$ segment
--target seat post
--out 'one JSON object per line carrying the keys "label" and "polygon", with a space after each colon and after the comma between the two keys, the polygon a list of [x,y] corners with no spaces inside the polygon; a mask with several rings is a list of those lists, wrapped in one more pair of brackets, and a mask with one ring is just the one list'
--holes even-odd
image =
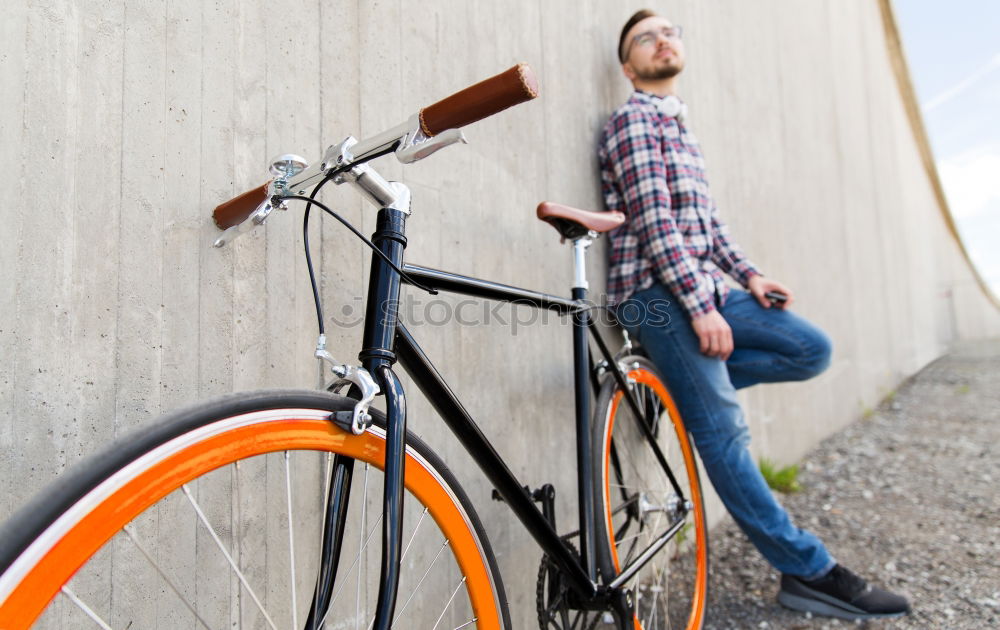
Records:
{"label": "seat post", "polygon": [[590,288],[586,276],[586,251],[598,235],[596,231],[588,231],[587,235],[574,239],[573,240],[574,268],[574,280],[573,289],[581,289],[586,290]]}
{"label": "seat post", "polygon": [[[581,562],[586,569],[589,578],[595,582],[598,578],[597,573],[595,535],[593,526],[596,510],[594,499],[594,482],[592,474],[592,437],[590,433],[591,417],[591,399],[590,378],[591,362],[588,335],[591,321],[589,308],[582,308],[573,314],[574,389],[575,395],[577,464],[578,470],[578,501]],[[584,304],[588,298],[585,257],[587,249],[599,234],[593,230],[588,230],[587,234],[573,239],[574,267],[575,279],[571,298]]]}

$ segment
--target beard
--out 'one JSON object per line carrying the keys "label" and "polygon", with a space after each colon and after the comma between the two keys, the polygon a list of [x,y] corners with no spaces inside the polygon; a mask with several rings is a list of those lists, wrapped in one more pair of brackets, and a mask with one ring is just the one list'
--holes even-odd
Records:
{"label": "beard", "polygon": [[675,59],[666,61],[661,65],[651,64],[650,66],[642,68],[638,68],[632,67],[638,79],[645,81],[654,81],[672,78],[680,73],[683,69],[683,62],[679,60]]}

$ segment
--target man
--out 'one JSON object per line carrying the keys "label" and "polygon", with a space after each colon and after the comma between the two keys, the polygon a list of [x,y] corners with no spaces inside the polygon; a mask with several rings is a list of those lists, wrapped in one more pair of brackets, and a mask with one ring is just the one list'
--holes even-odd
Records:
{"label": "man", "polygon": [[[666,379],[697,446],[709,478],[734,519],[768,561],[782,573],[779,601],[789,608],[845,618],[896,616],[910,611],[905,598],[872,586],[834,561],[819,538],[795,526],[771,492],[748,451],[749,435],[735,390],[758,383],[809,379],[829,365],[830,343],[821,331],[786,309],[794,300],[790,288],[761,274],[729,236],[710,195],[699,145],[685,123],[686,107],[676,96],[678,77],[686,62],[680,27],[646,9],[632,16],[621,31],[618,53],[624,73],[636,88],[629,100],[612,115],[604,130],[599,155],[606,206],[626,213],[628,222],[610,235],[609,299],[613,303],[633,303],[646,313],[652,301],[669,302],[670,324],[622,321],[639,340]],[[725,272],[748,291],[732,290],[725,284]]]}

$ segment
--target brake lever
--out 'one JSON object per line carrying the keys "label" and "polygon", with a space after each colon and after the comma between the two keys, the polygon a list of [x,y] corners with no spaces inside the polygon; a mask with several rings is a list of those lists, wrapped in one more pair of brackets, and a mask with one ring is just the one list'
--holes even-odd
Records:
{"label": "brake lever", "polygon": [[[270,170],[276,177],[272,182],[268,198],[240,224],[229,227],[216,238],[212,246],[219,249],[264,223],[275,207],[283,210],[288,208],[284,202],[280,200],[276,206],[273,200],[288,196],[303,195],[310,185],[330,176],[332,172],[343,172],[352,168],[366,168],[366,158],[371,151],[398,142],[395,154],[400,163],[409,164],[425,158],[450,145],[469,143],[461,129],[450,129],[431,137],[426,137],[420,129],[418,116],[413,116],[407,122],[364,143],[365,147],[376,145],[375,149],[369,147],[358,153],[357,159],[352,149],[357,149],[358,141],[350,136],[339,144],[330,146],[321,161],[310,166],[303,158],[290,154],[279,156],[272,163]],[[337,184],[352,180],[347,176],[334,180]]]}
{"label": "brake lever", "polygon": [[[237,238],[264,224],[274,208],[270,197],[259,205],[255,211],[239,224],[230,227],[223,231],[214,241],[213,247],[220,248],[232,242]],[[283,202],[277,206],[281,209],[285,209]]]}
{"label": "brake lever", "polygon": [[428,139],[420,131],[407,142],[401,145],[395,152],[397,159],[404,164],[408,164],[426,158],[441,149],[456,143],[468,144],[468,142],[461,129],[450,129]]}

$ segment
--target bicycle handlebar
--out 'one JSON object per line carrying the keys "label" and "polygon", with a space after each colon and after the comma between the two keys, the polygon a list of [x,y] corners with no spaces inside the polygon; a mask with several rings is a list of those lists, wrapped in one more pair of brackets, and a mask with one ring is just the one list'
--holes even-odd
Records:
{"label": "bicycle handlebar", "polygon": [[536,98],[538,94],[537,78],[527,64],[519,64],[504,72],[466,88],[422,109],[419,114],[421,131],[429,138],[449,129],[456,129],[488,117],[510,107]]}
{"label": "bicycle handlebar", "polygon": [[[455,139],[427,140],[451,129],[456,129],[483,119],[513,106],[538,97],[538,86],[536,77],[527,64],[519,64],[504,72],[470,86],[420,110],[410,121],[357,144],[356,149],[370,145],[388,146],[401,140],[419,140],[418,127],[428,145],[436,142],[444,146]],[[270,181],[260,186],[241,194],[217,206],[212,215],[218,228],[223,230],[240,224],[244,221],[268,200],[269,192],[274,193]],[[325,163],[310,168],[300,176],[311,180],[328,172],[335,165]],[[337,163],[338,168],[349,168],[350,164]],[[397,157],[404,161],[404,157],[397,151]],[[363,159],[362,152],[354,154]],[[437,149],[432,147],[428,155]]]}
{"label": "bicycle handlebar", "polygon": [[217,206],[213,213],[213,218],[218,228],[223,230],[241,223],[263,203],[267,200],[270,181],[256,188],[246,192]]}

